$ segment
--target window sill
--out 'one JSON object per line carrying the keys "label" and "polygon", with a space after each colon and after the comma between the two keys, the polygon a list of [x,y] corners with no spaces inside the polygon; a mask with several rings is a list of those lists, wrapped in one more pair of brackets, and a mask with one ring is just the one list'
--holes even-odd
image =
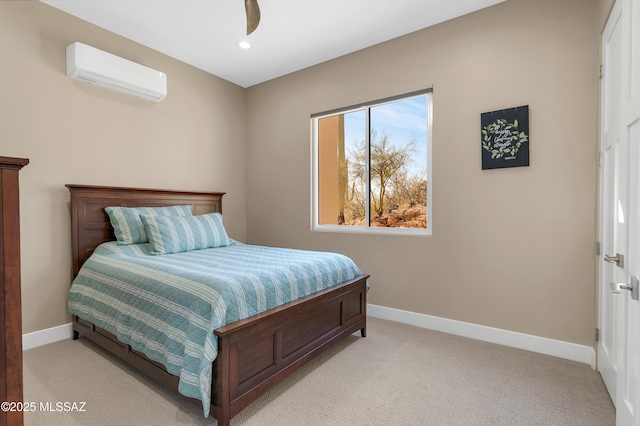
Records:
{"label": "window sill", "polygon": [[316,225],[310,230],[318,232],[328,232],[348,234],[367,234],[384,235],[407,236],[411,236],[428,237],[432,235],[431,229],[401,228],[368,227],[344,226]]}

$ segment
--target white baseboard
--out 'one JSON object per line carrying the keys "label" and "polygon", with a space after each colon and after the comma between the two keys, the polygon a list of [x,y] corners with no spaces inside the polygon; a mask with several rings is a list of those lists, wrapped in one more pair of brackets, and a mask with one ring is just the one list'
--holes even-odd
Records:
{"label": "white baseboard", "polygon": [[375,305],[367,304],[367,315],[373,317],[406,324],[432,330],[460,336],[544,354],[587,364],[595,369],[596,354],[592,347],[510,331],[427,315]]}
{"label": "white baseboard", "polygon": [[72,323],[62,325],[30,333],[24,334],[22,342],[23,351],[59,341],[71,338],[73,334]]}
{"label": "white baseboard", "polygon": [[[530,335],[438,317],[369,304],[366,311],[369,316],[469,338],[558,357],[587,364],[595,369],[596,354],[592,347]],[[23,351],[62,340],[71,338],[73,333],[71,323],[30,333],[23,335]]]}

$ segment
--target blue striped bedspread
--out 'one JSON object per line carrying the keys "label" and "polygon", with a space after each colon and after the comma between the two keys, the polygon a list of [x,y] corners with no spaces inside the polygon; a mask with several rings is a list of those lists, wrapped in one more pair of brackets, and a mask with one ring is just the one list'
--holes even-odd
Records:
{"label": "blue striped bedspread", "polygon": [[101,244],[84,264],[69,290],[68,305],[70,313],[91,322],[115,335],[119,340],[165,366],[168,372],[179,377],[179,392],[186,396],[199,399],[203,402],[204,414],[208,416],[211,400],[212,364],[217,355],[217,339],[212,330],[359,276],[361,272],[352,260],[341,254],[247,245],[235,241],[230,246],[164,255],[150,255],[150,244],[117,245],[116,241]]}

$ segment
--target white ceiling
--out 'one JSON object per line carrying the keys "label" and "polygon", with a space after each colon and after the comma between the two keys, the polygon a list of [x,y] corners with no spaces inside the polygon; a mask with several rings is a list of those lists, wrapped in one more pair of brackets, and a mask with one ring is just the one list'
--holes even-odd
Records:
{"label": "white ceiling", "polygon": [[[260,0],[261,24],[250,36],[246,36],[246,20],[243,0],[40,0],[47,4],[243,87],[248,87],[439,23],[505,1],[496,0]],[[237,42],[248,39],[252,46],[249,50],[239,49]]]}

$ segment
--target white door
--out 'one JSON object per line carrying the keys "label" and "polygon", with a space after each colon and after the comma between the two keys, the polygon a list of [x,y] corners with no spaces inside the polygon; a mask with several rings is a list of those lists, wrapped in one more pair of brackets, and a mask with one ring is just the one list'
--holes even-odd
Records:
{"label": "white door", "polygon": [[621,321],[618,333],[619,339],[617,389],[617,426],[640,426],[640,302],[638,298],[638,278],[640,274],[640,174],[638,170],[640,166],[640,0],[619,0],[622,4],[621,22],[622,28],[622,63],[620,125],[620,140],[629,157],[627,168],[629,177],[628,184],[628,263],[626,280],[617,282],[627,287],[614,296],[620,312]]}
{"label": "white door", "polygon": [[[620,1],[615,5],[603,33],[603,65],[601,123],[601,168],[600,183],[601,253],[605,254],[600,259],[599,296],[599,320],[600,338],[598,344],[598,368],[615,405],[616,401],[618,368],[617,357],[617,350],[619,343],[618,331],[621,318],[618,298],[610,291],[610,283],[624,279],[624,257],[626,253],[626,224],[624,220],[627,200],[620,200],[619,184],[626,179],[620,166],[622,153],[620,147],[621,67],[621,50],[622,30]],[[618,264],[610,261],[616,256],[622,256]]]}
{"label": "white door", "polygon": [[603,256],[601,263],[599,321],[602,334],[598,348],[598,366],[616,407],[618,426],[640,426],[640,302],[638,298],[638,282],[636,277],[640,276],[640,162],[640,0],[617,0],[603,34],[602,136],[601,205],[601,232]]}

